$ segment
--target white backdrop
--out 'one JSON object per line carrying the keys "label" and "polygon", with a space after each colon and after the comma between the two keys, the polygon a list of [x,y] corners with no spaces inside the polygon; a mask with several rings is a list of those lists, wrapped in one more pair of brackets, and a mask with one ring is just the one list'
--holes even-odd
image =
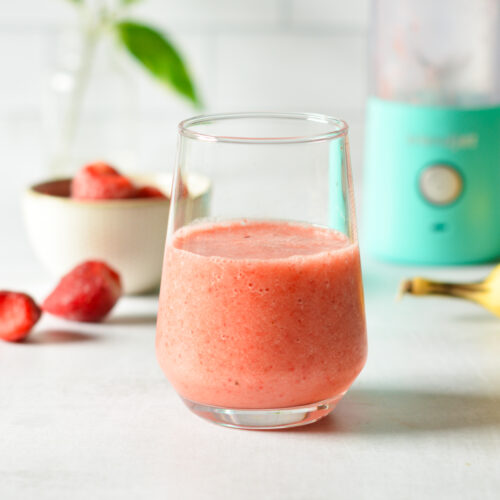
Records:
{"label": "white backdrop", "polygon": [[[207,111],[276,110],[322,112],[345,118],[351,126],[351,142],[355,179],[361,180],[364,110],[366,92],[366,36],[369,6],[369,0],[166,0],[145,0],[131,10],[134,15],[165,30],[180,47],[186,57],[199,85]],[[58,33],[75,23],[74,7],[66,0],[3,0],[0,4],[0,163],[3,176],[0,185],[0,258],[8,258],[14,254],[26,254],[26,273],[33,258],[25,240],[19,203],[20,191],[30,182],[46,176],[42,127],[42,95],[47,83],[48,66],[56,47]],[[137,71],[139,86],[139,169],[144,170],[170,170],[172,165],[177,121],[194,113],[190,107]]]}

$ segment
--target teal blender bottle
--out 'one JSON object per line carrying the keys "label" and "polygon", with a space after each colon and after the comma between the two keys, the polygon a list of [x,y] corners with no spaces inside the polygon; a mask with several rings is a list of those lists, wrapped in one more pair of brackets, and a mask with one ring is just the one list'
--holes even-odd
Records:
{"label": "teal blender bottle", "polygon": [[371,96],[367,108],[367,140],[365,158],[362,238],[365,248],[374,256],[391,261],[420,264],[460,264],[494,260],[500,257],[500,0],[373,0],[370,53]]}

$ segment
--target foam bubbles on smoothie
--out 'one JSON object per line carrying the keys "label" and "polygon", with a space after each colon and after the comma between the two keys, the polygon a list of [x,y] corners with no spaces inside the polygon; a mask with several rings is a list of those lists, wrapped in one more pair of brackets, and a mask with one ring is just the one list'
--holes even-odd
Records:
{"label": "foam bubbles on smoothie", "polygon": [[351,244],[347,236],[333,229],[291,222],[253,221],[248,221],[238,224],[227,222],[220,222],[194,225],[184,227],[176,232],[172,243],[174,247],[200,255],[208,257],[222,264],[225,259],[265,260],[286,259],[293,257],[307,256],[325,252],[333,251],[347,247]]}

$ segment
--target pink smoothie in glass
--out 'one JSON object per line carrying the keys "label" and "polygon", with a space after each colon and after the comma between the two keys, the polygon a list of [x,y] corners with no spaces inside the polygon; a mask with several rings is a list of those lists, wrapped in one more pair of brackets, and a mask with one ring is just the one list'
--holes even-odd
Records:
{"label": "pink smoothie in glass", "polygon": [[159,363],[168,378],[182,397],[203,404],[232,408],[282,408],[318,402],[344,394],[361,370],[366,360],[366,336],[359,252],[358,247],[337,231],[298,223],[244,221],[191,225],[178,230],[166,248],[161,290],[156,344]]}

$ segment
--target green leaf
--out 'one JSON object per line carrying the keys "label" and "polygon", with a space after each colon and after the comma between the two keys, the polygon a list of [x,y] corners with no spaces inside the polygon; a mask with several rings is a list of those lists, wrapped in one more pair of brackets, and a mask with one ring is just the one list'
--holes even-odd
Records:
{"label": "green leaf", "polygon": [[143,0],[121,0],[121,4],[127,6],[141,1]]}
{"label": "green leaf", "polygon": [[181,56],[176,49],[165,36],[153,28],[130,20],[117,22],[116,27],[120,40],[129,52],[155,77],[163,83],[174,88],[177,92],[186,97],[199,107],[201,104],[192,81]]}

